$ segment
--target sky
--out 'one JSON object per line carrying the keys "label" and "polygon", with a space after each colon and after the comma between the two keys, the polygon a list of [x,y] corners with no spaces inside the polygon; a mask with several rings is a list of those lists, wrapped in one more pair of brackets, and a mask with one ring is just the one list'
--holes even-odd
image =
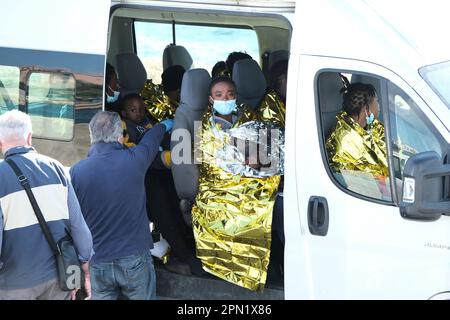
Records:
{"label": "sky", "polygon": [[[258,61],[259,52],[256,34],[253,30],[248,30],[229,28],[208,27],[180,25],[176,27],[176,44],[185,46],[193,59],[195,68],[203,68],[210,72],[212,68],[217,61],[224,60],[230,52],[237,51],[245,51]],[[136,22],[135,29],[137,48],[138,55],[145,65],[150,78],[159,83],[162,70],[162,54],[165,47],[172,42],[172,28],[171,24]]]}
{"label": "sky", "polygon": [[403,0],[364,0],[392,25],[412,44],[422,53],[431,59],[438,60],[440,56],[446,58],[450,57],[450,1],[446,0],[413,0],[409,1]]}

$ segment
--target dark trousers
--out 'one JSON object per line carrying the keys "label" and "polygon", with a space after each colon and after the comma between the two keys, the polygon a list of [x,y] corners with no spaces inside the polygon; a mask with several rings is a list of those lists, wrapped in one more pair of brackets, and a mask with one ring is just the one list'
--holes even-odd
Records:
{"label": "dark trousers", "polygon": [[165,239],[168,241],[171,247],[171,255],[184,260],[192,259],[195,255],[195,244],[192,230],[186,224],[183,219],[179,206],[180,201],[176,192],[171,171],[167,169],[148,169],[146,176],[147,210],[150,220],[155,223],[156,229],[160,231]]}

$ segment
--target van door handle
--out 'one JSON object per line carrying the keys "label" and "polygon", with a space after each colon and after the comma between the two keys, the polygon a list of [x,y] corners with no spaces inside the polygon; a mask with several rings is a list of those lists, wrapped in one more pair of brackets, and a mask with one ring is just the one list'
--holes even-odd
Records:
{"label": "van door handle", "polygon": [[328,231],[329,219],[329,213],[328,206],[326,198],[317,196],[311,196],[309,200],[308,207],[308,223],[309,229],[311,234],[321,236],[326,236]]}

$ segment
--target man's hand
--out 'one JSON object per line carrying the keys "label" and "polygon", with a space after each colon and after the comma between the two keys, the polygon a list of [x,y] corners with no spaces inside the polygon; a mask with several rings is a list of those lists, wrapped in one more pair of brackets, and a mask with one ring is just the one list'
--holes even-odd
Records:
{"label": "man's hand", "polygon": [[76,290],[72,290],[70,294],[70,300],[76,300],[76,294],[79,289],[74,289]]}
{"label": "man's hand", "polygon": [[[81,267],[84,274],[85,279],[84,286],[85,295],[84,300],[90,300],[91,298],[92,292],[91,288],[90,275],[89,268],[89,264],[90,263],[86,262],[81,264]],[[76,289],[71,291],[70,298],[72,300],[76,300],[76,295],[79,289]]]}
{"label": "man's hand", "polygon": [[86,300],[90,300],[92,295],[91,284],[90,279],[89,262],[87,262],[82,264],[82,269],[84,273],[85,277],[85,282],[84,287],[86,295],[87,296],[83,299]]}

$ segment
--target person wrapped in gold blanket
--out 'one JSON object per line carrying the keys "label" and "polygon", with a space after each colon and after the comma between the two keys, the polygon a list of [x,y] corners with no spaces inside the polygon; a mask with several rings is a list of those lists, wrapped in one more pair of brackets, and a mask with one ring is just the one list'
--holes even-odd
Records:
{"label": "person wrapped in gold blanket", "polygon": [[[218,77],[212,80],[210,87],[210,105],[202,120],[202,132],[198,146],[202,157],[200,167],[199,190],[192,211],[192,219],[197,253],[197,257],[201,259],[204,269],[214,275],[228,281],[251,290],[263,290],[266,281],[270,254],[272,212],[275,198],[280,180],[280,174],[262,177],[238,175],[224,170],[217,161],[218,152],[223,148],[229,138],[225,130],[236,128],[250,121],[258,120],[258,116],[243,105],[236,106],[235,95],[235,83],[228,77]],[[259,164],[254,164],[251,168],[258,168]]]}
{"label": "person wrapped in gold blanket", "polygon": [[152,82],[152,80],[148,80],[141,91],[140,94],[143,99],[149,113],[155,122],[159,122],[165,119],[173,119],[180,100],[181,83],[185,70],[181,65],[175,65],[166,69],[161,75],[162,81],[161,85],[157,85]]}
{"label": "person wrapped in gold blanket", "polygon": [[[342,172],[346,170],[359,171],[370,174],[382,184],[380,188],[385,188],[385,181],[389,174],[385,141],[384,127],[382,123],[378,121],[379,109],[376,90],[371,84],[353,83],[341,91],[344,93],[343,106],[343,111],[336,116],[337,120],[337,126],[326,141],[326,148],[331,168],[335,172]],[[379,190],[383,193],[389,192],[385,190]]]}

